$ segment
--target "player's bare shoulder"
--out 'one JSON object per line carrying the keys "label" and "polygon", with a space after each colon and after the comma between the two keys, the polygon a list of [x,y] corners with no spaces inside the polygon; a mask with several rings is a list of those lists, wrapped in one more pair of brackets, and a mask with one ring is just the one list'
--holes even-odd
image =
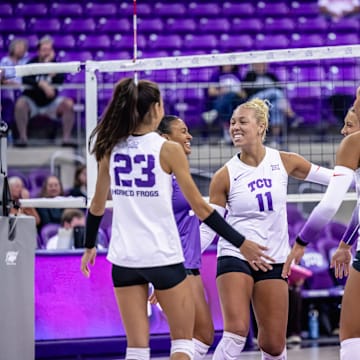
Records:
{"label": "player's bare shoulder", "polygon": [[346,136],[341,142],[337,151],[336,158],[337,156],[337,163],[354,169],[359,167],[360,163],[360,133],[359,131]]}

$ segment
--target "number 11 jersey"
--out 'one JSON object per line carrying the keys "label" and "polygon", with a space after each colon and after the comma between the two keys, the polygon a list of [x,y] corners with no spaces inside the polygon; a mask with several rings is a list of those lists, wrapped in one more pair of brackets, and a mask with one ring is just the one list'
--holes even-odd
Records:
{"label": "number 11 jersey", "polygon": [[[275,259],[277,263],[282,263],[285,261],[290,249],[289,243],[286,205],[288,178],[288,174],[282,162],[279,151],[266,147],[266,152],[264,157],[260,164],[256,167],[247,165],[240,160],[240,154],[237,154],[225,164],[229,174],[230,181],[230,185],[227,204],[228,210],[227,221],[248,239],[256,242],[261,245],[268,247],[267,254]],[[244,259],[239,250],[230,243],[224,239],[220,237],[218,247],[218,256],[235,256],[239,258]]]}

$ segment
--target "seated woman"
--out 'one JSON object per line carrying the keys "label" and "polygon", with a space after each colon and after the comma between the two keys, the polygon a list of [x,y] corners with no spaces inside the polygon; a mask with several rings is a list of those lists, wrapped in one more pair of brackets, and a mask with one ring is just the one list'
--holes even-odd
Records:
{"label": "seated woman", "polygon": [[23,215],[33,216],[35,219],[36,225],[40,225],[40,218],[38,213],[35,208],[28,207],[24,208],[20,207],[20,199],[26,199],[30,198],[28,189],[25,188],[23,181],[20,177],[14,176],[9,178],[8,182],[9,184],[10,193],[14,206],[10,210],[10,214],[16,215],[25,214]]}
{"label": "seated woman", "polygon": [[[54,175],[49,175],[45,180],[39,195],[41,197],[53,198],[59,196],[64,196],[63,186],[59,178]],[[40,223],[38,226],[38,231],[46,224],[50,223],[54,223],[61,224],[61,217],[64,209],[60,208],[37,208],[37,211],[40,217]]]}

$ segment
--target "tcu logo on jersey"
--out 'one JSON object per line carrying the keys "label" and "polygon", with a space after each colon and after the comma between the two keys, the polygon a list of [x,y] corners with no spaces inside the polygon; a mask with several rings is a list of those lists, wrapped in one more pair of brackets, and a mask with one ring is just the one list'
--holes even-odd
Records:
{"label": "tcu logo on jersey", "polygon": [[271,188],[272,186],[272,181],[271,179],[267,179],[263,178],[264,179],[258,179],[253,181],[248,184],[248,186],[251,192],[252,192],[258,189],[267,188]]}

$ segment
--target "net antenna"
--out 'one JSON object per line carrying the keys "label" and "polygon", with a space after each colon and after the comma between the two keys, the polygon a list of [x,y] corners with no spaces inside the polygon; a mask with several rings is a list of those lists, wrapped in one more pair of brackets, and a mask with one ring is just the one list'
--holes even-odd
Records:
{"label": "net antenna", "polygon": [[[137,59],[137,15],[137,9],[136,4],[137,4],[136,0],[134,0],[133,3],[133,62],[136,63]],[[134,76],[134,82],[137,87],[138,84],[138,73],[135,69]]]}

